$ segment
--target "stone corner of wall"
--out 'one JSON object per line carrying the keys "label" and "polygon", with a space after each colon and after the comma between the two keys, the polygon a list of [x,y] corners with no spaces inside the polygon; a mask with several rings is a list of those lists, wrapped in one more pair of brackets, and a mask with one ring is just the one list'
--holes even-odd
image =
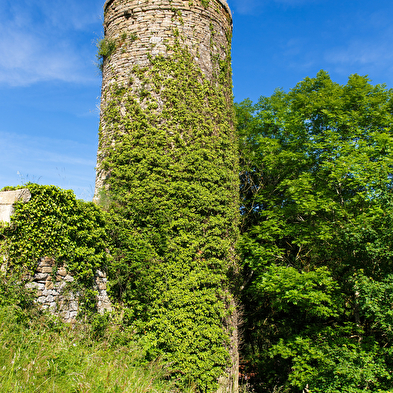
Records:
{"label": "stone corner of wall", "polygon": [[227,11],[232,18],[232,13],[230,8],[226,0],[218,0],[218,2],[222,4],[222,5]]}
{"label": "stone corner of wall", "polygon": [[31,197],[30,191],[27,188],[9,191],[0,191],[0,221],[6,222],[10,222],[13,211],[13,207],[15,203],[20,202],[28,202]]}
{"label": "stone corner of wall", "polygon": [[7,205],[11,205],[21,201],[23,202],[27,202],[30,200],[31,196],[29,189],[25,188],[16,190],[8,191],[0,191],[0,204]]}

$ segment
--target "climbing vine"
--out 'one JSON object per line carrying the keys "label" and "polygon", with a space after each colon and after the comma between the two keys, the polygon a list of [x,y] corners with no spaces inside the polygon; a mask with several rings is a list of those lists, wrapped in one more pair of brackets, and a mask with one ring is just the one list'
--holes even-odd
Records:
{"label": "climbing vine", "polygon": [[104,94],[100,148],[103,155],[101,169],[110,175],[106,180],[107,195],[110,200],[111,235],[115,260],[110,271],[113,295],[128,306],[128,320],[144,341],[151,358],[160,354],[169,361],[173,378],[177,379],[180,387],[195,382],[201,392],[213,392],[229,363],[229,331],[222,328],[230,311],[230,279],[236,268],[234,246],[237,238],[238,214],[238,167],[237,142],[233,127],[232,93],[229,47],[225,59],[220,59],[221,65],[211,80],[207,79],[194,61],[192,54],[181,44],[182,36],[174,31],[175,43],[167,48],[170,56],[150,57],[150,63],[147,67],[134,66],[128,85],[112,84]]}
{"label": "climbing vine", "polygon": [[8,271],[34,274],[39,259],[43,257],[50,257],[54,259],[57,266],[67,264],[67,270],[75,279],[76,283],[85,288],[92,288],[93,279],[97,269],[106,270],[109,260],[109,256],[107,252],[108,240],[106,229],[106,215],[99,207],[90,202],[85,202],[77,199],[71,190],[63,190],[54,186],[46,186],[30,183],[23,186],[13,187],[7,187],[7,190],[22,188],[28,188],[32,196],[28,203],[19,202],[15,205],[15,209],[10,225],[0,225],[0,236],[3,240],[3,253],[6,253]]}
{"label": "climbing vine", "polygon": [[[127,34],[127,32],[123,32],[118,39],[110,39],[105,37],[96,41],[97,50],[96,57],[97,61],[97,66],[102,73],[103,70],[105,60],[109,60],[112,54],[120,47],[122,47],[128,43],[134,42],[137,38],[137,34]],[[125,50],[125,48],[122,49]]]}

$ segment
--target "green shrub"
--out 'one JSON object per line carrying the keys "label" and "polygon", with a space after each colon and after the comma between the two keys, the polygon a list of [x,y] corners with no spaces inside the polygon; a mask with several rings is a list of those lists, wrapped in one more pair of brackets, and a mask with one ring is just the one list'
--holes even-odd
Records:
{"label": "green shrub", "polygon": [[113,54],[117,47],[116,41],[114,40],[110,40],[106,38],[105,38],[98,40],[96,45],[98,50],[96,56],[98,63],[97,65],[101,72],[103,71],[103,67],[105,59],[107,59]]}
{"label": "green shrub", "polygon": [[7,256],[7,265],[8,271],[23,273],[34,273],[39,259],[43,257],[52,257],[58,266],[66,263],[68,272],[75,278],[76,284],[83,288],[87,297],[93,299],[94,295],[92,288],[95,274],[98,269],[106,271],[110,258],[108,251],[108,238],[106,226],[106,214],[97,206],[90,202],[86,202],[76,199],[73,191],[63,190],[54,186],[45,186],[29,183],[20,188],[28,188],[32,196],[28,203],[17,203],[10,225],[1,226],[0,233],[3,238],[3,245],[4,251]]}

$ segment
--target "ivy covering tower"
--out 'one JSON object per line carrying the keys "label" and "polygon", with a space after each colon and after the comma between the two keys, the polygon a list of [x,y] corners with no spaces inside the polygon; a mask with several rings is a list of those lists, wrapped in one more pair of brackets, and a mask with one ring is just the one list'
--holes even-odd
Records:
{"label": "ivy covering tower", "polygon": [[234,284],[237,272],[235,249],[239,220],[237,140],[234,125],[230,51],[231,47],[232,19],[226,0],[107,0],[104,7],[104,39],[99,42],[99,58],[103,76],[100,131],[97,168],[96,199],[111,211],[114,261],[111,273],[113,294],[128,307],[128,321],[145,343],[149,357],[160,355],[170,363],[171,375],[183,386],[195,384],[200,392],[237,392],[238,362],[237,335],[237,315],[234,297]]}

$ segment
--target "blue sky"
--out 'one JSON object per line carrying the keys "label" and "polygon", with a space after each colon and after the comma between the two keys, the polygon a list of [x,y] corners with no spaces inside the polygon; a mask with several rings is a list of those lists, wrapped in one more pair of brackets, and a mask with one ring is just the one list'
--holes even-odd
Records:
{"label": "blue sky", "polygon": [[[91,200],[94,191],[95,165],[98,137],[100,76],[95,64],[95,41],[102,36],[102,7],[105,0],[2,0],[0,19],[0,187],[34,181],[43,184],[54,184],[67,189],[73,189],[79,198]],[[344,84],[351,73],[368,74],[374,83],[386,83],[388,87],[393,87],[393,26],[390,19],[393,14],[393,2],[389,0],[227,0],[233,12],[234,26],[232,60],[235,101],[240,101],[248,97],[255,101],[262,95],[271,95],[278,86],[287,90],[307,76],[313,77],[321,69],[328,71],[334,81]]]}

